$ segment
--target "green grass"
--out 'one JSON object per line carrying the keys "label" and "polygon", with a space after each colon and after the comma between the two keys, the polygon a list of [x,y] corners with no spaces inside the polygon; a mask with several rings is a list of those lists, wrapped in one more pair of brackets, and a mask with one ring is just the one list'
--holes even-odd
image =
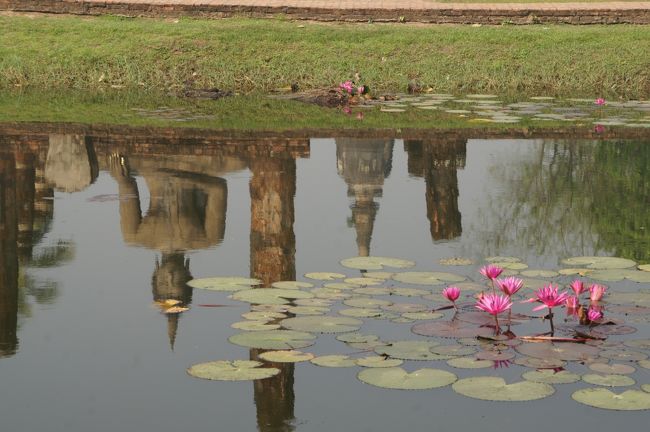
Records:
{"label": "green grass", "polygon": [[81,89],[87,91],[112,91],[112,86],[158,92],[179,91],[189,79],[198,87],[215,87],[243,92],[265,92],[297,83],[301,89],[328,87],[359,72],[364,82],[379,91],[402,91],[412,78],[441,92],[495,92],[501,94],[535,94],[567,96],[620,96],[634,98],[650,96],[650,55],[649,27],[640,26],[430,26],[387,24],[336,24],[298,23],[282,20],[229,19],[225,20],[179,20],[134,19],[111,17],[85,18],[63,16],[0,16],[0,89],[29,87],[44,90]]}

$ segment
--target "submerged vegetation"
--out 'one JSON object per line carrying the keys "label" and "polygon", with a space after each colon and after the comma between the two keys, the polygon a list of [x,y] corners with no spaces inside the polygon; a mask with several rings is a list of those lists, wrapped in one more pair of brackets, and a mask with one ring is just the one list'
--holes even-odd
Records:
{"label": "submerged vegetation", "polygon": [[379,91],[404,91],[411,80],[437,92],[494,92],[500,94],[611,96],[641,98],[650,96],[650,60],[643,53],[650,51],[647,29],[642,26],[485,26],[481,27],[451,26],[426,27],[395,24],[370,24],[366,25],[299,23],[283,20],[230,19],[217,21],[189,19],[172,20],[107,17],[87,18],[51,16],[1,16],[0,24],[0,88],[74,89],[115,91],[119,89],[182,92],[187,89],[217,88],[239,92],[266,92],[294,86],[301,90],[328,87],[344,77],[359,73],[366,84]]}

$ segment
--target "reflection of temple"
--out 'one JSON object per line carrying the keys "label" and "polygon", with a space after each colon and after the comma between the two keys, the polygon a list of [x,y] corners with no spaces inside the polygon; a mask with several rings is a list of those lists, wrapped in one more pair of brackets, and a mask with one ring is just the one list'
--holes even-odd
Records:
{"label": "reflection of temple", "polygon": [[13,155],[1,155],[0,164],[0,296],[0,358],[15,354],[18,345],[17,332],[18,298],[18,282],[17,231],[16,192],[16,169]]}
{"label": "reflection of temple", "polygon": [[[283,280],[295,280],[296,274],[295,264],[294,205],[294,199],[296,187],[296,166],[295,157],[301,154],[296,152],[290,153],[286,152],[258,156],[250,160],[250,168],[252,175],[250,183],[251,214],[250,253],[250,269],[251,277],[261,279],[264,286],[270,286],[273,282]],[[257,410],[258,429],[262,432],[283,432],[293,430],[294,410],[294,365],[290,363],[271,363],[270,366],[278,368],[281,372],[274,377],[254,382],[254,397]],[[263,350],[251,349],[250,358],[256,361]]]}
{"label": "reflection of temple", "polygon": [[379,206],[375,201],[375,197],[381,197],[384,180],[391,174],[392,162],[393,140],[379,139],[336,138],[337,166],[339,175],[343,177],[348,187],[348,197],[354,197],[354,202],[351,207],[352,211],[351,221],[356,231],[356,239],[359,256],[369,256],[374,223]]}
{"label": "reflection of temple", "polygon": [[405,140],[404,146],[408,156],[408,171],[411,176],[424,177],[426,189],[427,216],[429,220],[432,240],[449,240],[460,236],[462,232],[461,216],[458,206],[458,195],[459,197],[457,170],[465,167],[466,149],[466,139],[460,139],[440,141],[430,140],[425,141]]}

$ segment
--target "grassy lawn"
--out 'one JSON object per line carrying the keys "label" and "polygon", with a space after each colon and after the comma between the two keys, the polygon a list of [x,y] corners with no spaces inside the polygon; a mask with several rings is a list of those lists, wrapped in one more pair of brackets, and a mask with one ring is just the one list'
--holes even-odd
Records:
{"label": "grassy lawn", "polygon": [[415,79],[439,92],[483,92],[524,95],[591,96],[642,98],[650,96],[650,56],[642,54],[650,52],[650,28],[642,26],[430,26],[387,24],[320,24],[274,19],[180,20],[134,19],[111,17],[85,18],[61,16],[0,16],[0,89],[29,88],[43,90],[81,89],[85,91],[110,91],[116,88],[161,92],[177,92],[190,82],[197,87],[216,87],[244,93],[255,92],[262,93],[296,84],[302,89],[332,86],[358,72],[371,88],[382,91],[403,91],[410,80]]}

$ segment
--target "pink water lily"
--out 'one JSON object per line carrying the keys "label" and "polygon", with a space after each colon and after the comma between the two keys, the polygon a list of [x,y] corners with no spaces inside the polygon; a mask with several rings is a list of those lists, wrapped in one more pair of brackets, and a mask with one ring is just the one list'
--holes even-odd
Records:
{"label": "pink water lily", "polygon": [[352,94],[353,90],[353,85],[352,81],[349,80],[344,82],[339,85],[340,88],[345,91],[349,94]]}
{"label": "pink water lily", "polygon": [[576,296],[569,296],[566,300],[565,306],[569,309],[575,310],[580,306],[578,297]]}
{"label": "pink water lily", "polygon": [[577,297],[582,293],[587,291],[587,289],[582,281],[576,279],[570,284],[570,288],[574,291],[576,297]]}
{"label": "pink water lily", "polygon": [[547,308],[551,309],[555,307],[564,305],[569,297],[568,293],[565,291],[558,293],[558,285],[549,284],[544,286],[536,291],[535,298],[529,299],[528,302],[540,302],[543,304],[532,309],[534,311],[538,311]]}
{"label": "pink water lily", "polygon": [[449,286],[445,288],[444,288],[441,294],[451,302],[454,303],[460,296],[460,288],[459,288],[455,286]]}
{"label": "pink water lily", "polygon": [[590,322],[596,321],[600,320],[603,316],[603,312],[602,312],[601,308],[592,306],[588,308],[587,316]]}
{"label": "pink water lily", "polygon": [[495,265],[490,264],[485,266],[480,269],[480,273],[484,276],[493,281],[503,272],[502,268]]}
{"label": "pink water lily", "polygon": [[524,282],[522,279],[515,277],[511,276],[504,279],[497,279],[496,283],[499,287],[506,295],[510,297],[520,290],[523,286]]}
{"label": "pink water lily", "polygon": [[601,98],[597,98],[594,103],[599,106],[605,105],[606,103],[605,99]]}
{"label": "pink water lily", "polygon": [[504,295],[496,294],[482,294],[479,298],[475,307],[491,314],[495,317],[496,327],[497,333],[499,330],[498,314],[502,313],[510,309],[512,305],[509,297]]}
{"label": "pink water lily", "polygon": [[607,289],[605,286],[597,284],[592,284],[589,289],[590,293],[590,300],[594,302],[600,301]]}

